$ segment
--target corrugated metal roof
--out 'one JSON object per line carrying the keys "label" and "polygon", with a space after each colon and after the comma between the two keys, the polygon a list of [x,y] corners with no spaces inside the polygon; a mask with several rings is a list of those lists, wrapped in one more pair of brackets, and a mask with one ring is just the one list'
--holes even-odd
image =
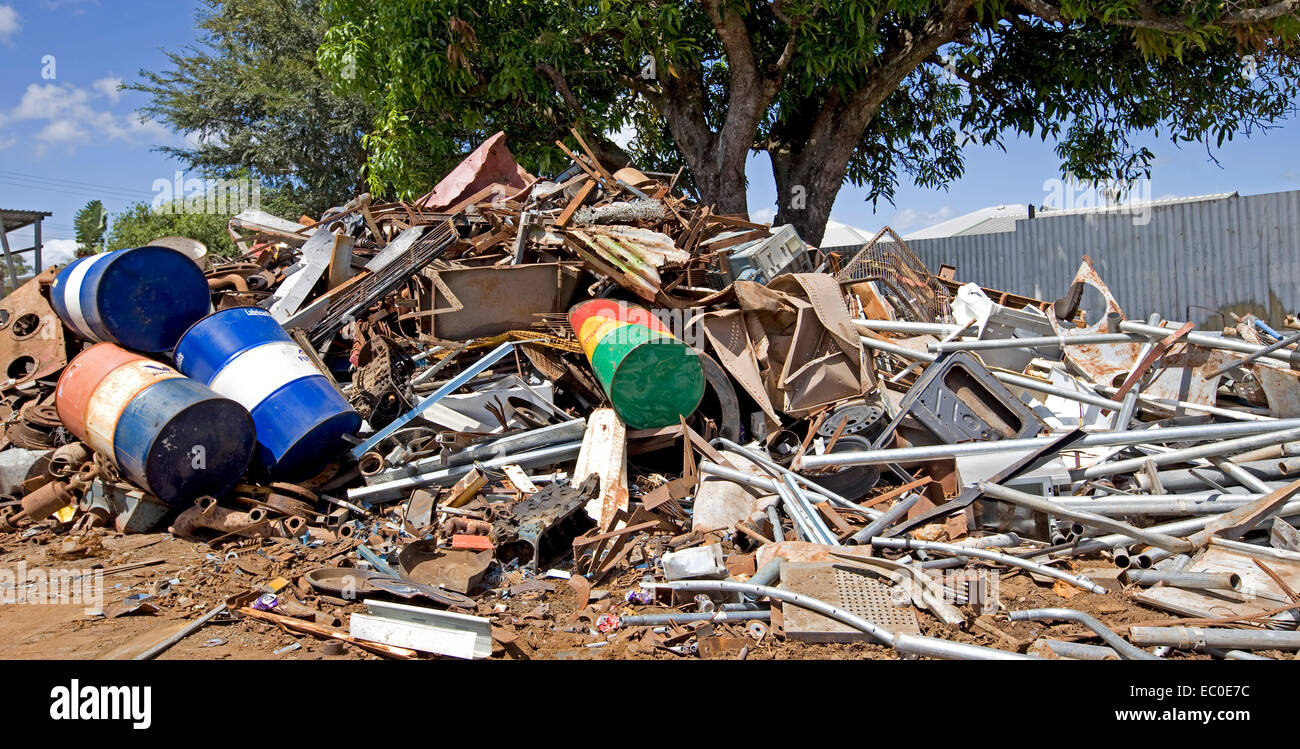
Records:
{"label": "corrugated metal roof", "polygon": [[3,222],[6,231],[12,231],[23,228],[37,222],[35,221],[54,215],[50,212],[15,209],[0,209],[0,218]]}
{"label": "corrugated metal roof", "polygon": [[1152,314],[1220,326],[1229,312],[1252,313],[1279,326],[1287,313],[1300,310],[1300,190],[1251,196],[1230,194],[1154,202],[1146,213],[1107,211],[1060,213],[1049,220],[1018,221],[1015,232],[909,240],[908,245],[933,271],[945,263],[956,266],[958,279],[1001,290],[1047,300],[1064,296],[1084,254],[1092,256],[1097,269],[1130,319],[1143,319]]}

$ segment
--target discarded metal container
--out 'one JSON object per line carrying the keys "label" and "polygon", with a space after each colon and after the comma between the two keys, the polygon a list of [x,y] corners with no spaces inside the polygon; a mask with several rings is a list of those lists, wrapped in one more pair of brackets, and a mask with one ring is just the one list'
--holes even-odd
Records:
{"label": "discarded metal container", "polygon": [[680,418],[694,412],[703,397],[705,377],[696,351],[677,338],[648,310],[642,307],[608,299],[594,299],[582,303],[569,310],[569,321],[615,411],[632,429],[655,428],[677,424]]}
{"label": "discarded metal container", "polygon": [[201,269],[185,254],[166,247],[147,246],[88,256],[75,260],[58,274],[50,290],[51,303],[61,320],[79,336],[88,340],[115,343],[125,348],[152,353],[171,349],[185,330],[210,310],[209,287]]}
{"label": "discarded metal container", "polygon": [[251,459],[255,442],[253,422],[247,411],[236,402],[219,396],[204,385],[181,375],[175,369],[105,342],[87,349],[70,363],[57,383],[56,407],[63,424],[79,438],[115,463],[130,480],[169,504],[183,504],[201,495],[222,495],[240,479]]}
{"label": "discarded metal container", "polygon": [[357,431],[362,419],[268,311],[254,307],[236,307],[215,312],[196,323],[180,338],[173,357],[179,370],[243,405],[252,415],[257,431],[259,460],[274,477],[292,480],[310,476],[347,447],[344,437]]}

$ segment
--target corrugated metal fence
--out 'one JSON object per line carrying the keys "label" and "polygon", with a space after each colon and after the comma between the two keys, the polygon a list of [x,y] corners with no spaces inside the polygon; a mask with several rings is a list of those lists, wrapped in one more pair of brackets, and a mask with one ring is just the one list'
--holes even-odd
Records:
{"label": "corrugated metal fence", "polygon": [[1149,208],[1148,216],[1131,213],[1088,213],[1017,221],[1015,232],[908,241],[908,245],[935,273],[943,263],[957,267],[956,279],[1051,301],[1065,294],[1084,254],[1088,254],[1128,318],[1143,319],[1153,313],[1210,327],[1223,326],[1228,311],[1240,314],[1250,312],[1278,327],[1287,313],[1300,311],[1300,190]]}

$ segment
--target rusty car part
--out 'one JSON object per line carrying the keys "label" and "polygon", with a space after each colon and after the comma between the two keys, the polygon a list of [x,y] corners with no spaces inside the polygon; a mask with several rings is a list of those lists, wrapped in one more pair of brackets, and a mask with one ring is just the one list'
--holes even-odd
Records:
{"label": "rusty car part", "polygon": [[0,392],[54,375],[64,368],[69,360],[63,324],[40,289],[52,284],[59,270],[56,266],[45,270],[0,300],[0,366],[4,366]]}
{"label": "rusty car part", "polygon": [[595,526],[595,522],[583,510],[586,503],[597,495],[600,484],[600,477],[594,474],[577,487],[555,482],[514,505],[508,512],[497,517],[493,537],[499,559],[503,560],[518,559],[536,571],[541,565],[566,555],[570,552],[573,539]]}

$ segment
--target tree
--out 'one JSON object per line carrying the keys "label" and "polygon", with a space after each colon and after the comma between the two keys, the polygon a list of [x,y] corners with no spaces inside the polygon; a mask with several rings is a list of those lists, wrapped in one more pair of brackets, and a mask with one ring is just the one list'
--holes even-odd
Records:
{"label": "tree", "polygon": [[91,200],[76,213],[74,218],[75,238],[78,244],[75,256],[80,257],[99,252],[102,248],[102,242],[107,226],[107,214],[104,209],[102,202],[98,200]]}
{"label": "tree", "polygon": [[1057,139],[1061,171],[1081,179],[1126,181],[1149,174],[1153,155],[1131,139],[1141,132],[1214,147],[1239,134],[1248,135],[1295,111],[1297,0],[863,0],[591,0],[582,3],[557,0],[324,0],[323,13],[330,26],[319,54],[321,65],[344,90],[360,92],[379,112],[368,138],[371,191],[417,192],[436,180],[450,153],[499,128],[506,131],[525,166],[544,171],[561,157],[549,143],[572,121],[611,154],[610,134],[634,125],[638,134],[628,151],[642,168],[686,167],[699,198],[725,212],[746,212],[745,162],[752,152],[769,154],[778,194],[778,223],[792,223],[806,241],[819,242],[837,193],[845,182],[868,187],[870,200],[889,199],[904,176],[922,187],[945,187],[964,172],[963,146],[1002,143],[1015,134]]}
{"label": "tree", "polygon": [[192,137],[194,145],[158,149],[184,160],[190,168],[218,178],[244,169],[262,181],[263,189],[282,188],[306,212],[317,215],[330,206],[341,205],[364,187],[365,152],[360,139],[376,114],[358,96],[336,93],[316,65],[316,51],[325,29],[316,0],[202,0],[206,8],[198,16],[199,44],[166,54],[173,68],[162,72],[140,71],[141,80],[125,87],[151,94],[152,102],[141,111]]}
{"label": "tree", "polygon": [[165,204],[155,211],[148,202],[140,202],[130,206],[122,212],[114,215],[107,241],[107,250],[113,250],[145,246],[155,239],[171,236],[179,236],[197,240],[206,246],[210,255],[221,257],[235,257],[240,253],[228,234],[227,227],[230,215],[211,213],[185,213],[182,205]]}

